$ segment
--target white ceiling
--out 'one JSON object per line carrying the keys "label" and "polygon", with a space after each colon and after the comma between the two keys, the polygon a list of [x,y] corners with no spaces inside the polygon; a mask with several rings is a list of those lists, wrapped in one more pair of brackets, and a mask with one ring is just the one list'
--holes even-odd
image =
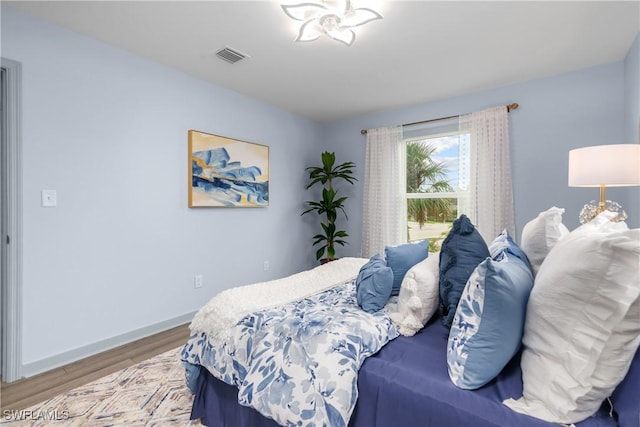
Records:
{"label": "white ceiling", "polygon": [[[45,1],[3,2],[28,13],[190,74],[320,122],[325,123],[396,107],[422,103],[624,59],[640,27],[640,1],[532,1],[491,2],[481,1],[383,1],[381,10],[385,19],[372,22],[356,29],[357,37],[351,48],[327,38],[305,43],[295,43],[295,23],[286,16],[276,1],[238,1]],[[239,50],[251,57],[233,65],[215,58],[214,52],[226,46]]]}

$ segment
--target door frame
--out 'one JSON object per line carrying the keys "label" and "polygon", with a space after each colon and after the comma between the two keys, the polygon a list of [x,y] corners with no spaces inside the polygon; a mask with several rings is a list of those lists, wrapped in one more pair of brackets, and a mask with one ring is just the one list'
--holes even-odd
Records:
{"label": "door frame", "polygon": [[3,122],[3,136],[6,143],[2,167],[3,172],[2,183],[6,190],[6,199],[8,203],[4,219],[7,235],[2,237],[0,242],[6,250],[2,251],[6,270],[2,275],[2,329],[2,362],[0,370],[4,382],[11,382],[22,378],[22,222],[22,63],[2,57],[0,67],[4,70],[5,80]]}

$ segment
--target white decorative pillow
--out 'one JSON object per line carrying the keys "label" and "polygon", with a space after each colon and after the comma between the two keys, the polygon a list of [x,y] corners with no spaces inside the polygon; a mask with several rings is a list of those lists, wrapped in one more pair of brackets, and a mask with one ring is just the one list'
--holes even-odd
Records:
{"label": "white decorative pillow", "polygon": [[424,260],[413,266],[406,274],[402,282],[397,303],[397,311],[389,314],[391,318],[402,335],[411,336],[423,328],[436,311],[439,305],[439,253],[432,253]]}
{"label": "white decorative pillow", "polygon": [[554,206],[547,210],[539,213],[537,217],[527,223],[522,230],[520,248],[524,251],[528,258],[535,277],[540,266],[551,249],[564,237],[569,234],[569,230],[562,222],[562,215],[565,210]]}
{"label": "white decorative pillow", "polygon": [[547,256],[539,271],[528,303],[523,340],[524,348],[521,361],[523,384],[523,395],[519,400],[508,399],[504,403],[515,411],[556,423],[574,423],[585,419],[596,412],[605,398],[609,396],[625,376],[640,342],[640,229],[629,230],[624,222],[611,223],[603,215],[573,231],[555,246]]}

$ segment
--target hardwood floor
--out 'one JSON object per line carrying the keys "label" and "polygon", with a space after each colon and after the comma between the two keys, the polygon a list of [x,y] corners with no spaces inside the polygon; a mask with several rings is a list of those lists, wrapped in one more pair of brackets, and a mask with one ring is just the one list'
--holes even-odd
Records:
{"label": "hardwood floor", "polygon": [[21,410],[82,385],[86,384],[116,371],[135,364],[167,351],[185,344],[189,337],[188,323],[146,338],[127,344],[32,377],[11,383],[0,383],[0,410]]}

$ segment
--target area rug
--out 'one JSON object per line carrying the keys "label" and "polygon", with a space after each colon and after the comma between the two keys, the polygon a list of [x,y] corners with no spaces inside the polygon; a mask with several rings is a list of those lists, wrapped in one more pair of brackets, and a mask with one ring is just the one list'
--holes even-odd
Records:
{"label": "area rug", "polygon": [[48,426],[102,426],[189,426],[202,425],[197,421],[189,421],[193,398],[185,384],[185,371],[180,361],[180,347],[117,372],[31,407],[14,413],[3,413],[1,424],[9,426],[31,426],[35,427]]}

